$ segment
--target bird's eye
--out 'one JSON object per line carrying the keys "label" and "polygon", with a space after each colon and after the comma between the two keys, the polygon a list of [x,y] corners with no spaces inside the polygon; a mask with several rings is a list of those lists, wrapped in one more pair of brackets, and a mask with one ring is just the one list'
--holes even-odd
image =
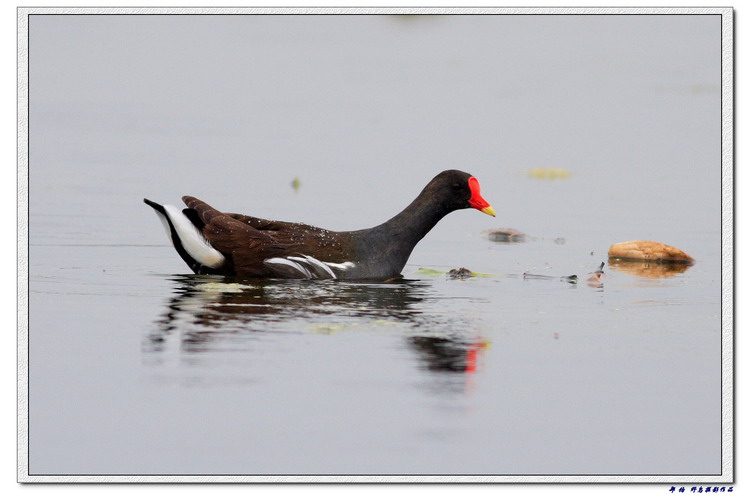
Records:
{"label": "bird's eye", "polygon": [[461,190],[462,187],[460,183],[455,183],[451,185],[451,188],[456,191]]}

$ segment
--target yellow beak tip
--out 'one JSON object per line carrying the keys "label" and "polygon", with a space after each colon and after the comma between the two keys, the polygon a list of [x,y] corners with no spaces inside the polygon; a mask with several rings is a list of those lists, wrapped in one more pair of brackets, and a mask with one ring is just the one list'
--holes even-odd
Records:
{"label": "yellow beak tip", "polygon": [[494,208],[492,206],[488,206],[480,210],[482,211],[482,212],[491,216],[495,217],[496,215]]}

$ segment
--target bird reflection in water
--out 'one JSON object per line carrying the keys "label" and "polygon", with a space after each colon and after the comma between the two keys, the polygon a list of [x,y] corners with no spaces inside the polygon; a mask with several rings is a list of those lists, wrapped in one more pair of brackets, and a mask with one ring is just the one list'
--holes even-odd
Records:
{"label": "bird reflection in water", "polygon": [[446,337],[416,336],[409,339],[410,343],[414,350],[418,352],[426,368],[432,371],[463,372],[474,372],[477,368],[477,361],[479,353],[488,347],[488,342],[480,339],[471,340],[464,338]]}
{"label": "bird reflection in water", "polygon": [[239,280],[226,277],[203,275],[180,275],[174,277],[175,293],[166,306],[166,310],[156,322],[157,328],[148,335],[144,343],[144,352],[159,353],[167,350],[167,338],[177,334],[181,352],[196,353],[245,347],[255,337],[254,333],[269,332],[283,333],[325,329],[336,330],[331,324],[356,326],[360,324],[387,323],[406,324],[409,331],[418,330],[417,335],[407,331],[406,343],[409,349],[418,355],[421,366],[428,371],[455,372],[474,372],[477,366],[477,356],[489,343],[478,337],[470,322],[464,316],[427,309],[438,301],[430,284],[422,281],[403,280],[385,283],[367,282],[284,280],[277,279],[257,280]]}

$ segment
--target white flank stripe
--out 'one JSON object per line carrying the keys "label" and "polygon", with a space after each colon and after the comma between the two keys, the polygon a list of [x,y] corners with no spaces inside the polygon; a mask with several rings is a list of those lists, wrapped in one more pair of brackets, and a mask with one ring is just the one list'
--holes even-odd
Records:
{"label": "white flank stripe", "polygon": [[265,263],[272,265],[285,265],[290,267],[300,272],[302,276],[309,279],[312,278],[311,273],[305,268],[298,263],[285,258],[271,258],[264,260],[264,264]]}
{"label": "white flank stripe", "polygon": [[225,261],[225,257],[210,245],[203,236],[187,217],[184,215],[180,209],[172,205],[165,205],[164,208],[177,233],[181,243],[188,254],[202,265],[212,268],[219,268]]}
{"label": "white flank stripe", "polygon": [[313,257],[306,255],[304,255],[307,260],[311,263],[317,267],[322,269],[330,275],[333,280],[337,278],[335,274],[331,269],[331,268],[319,260]]}
{"label": "white flank stripe", "polygon": [[305,263],[314,270],[321,270],[323,271],[322,275],[319,271],[315,271],[317,275],[322,276],[327,275],[334,279],[338,278],[329,267],[317,259],[307,255],[302,255],[302,257],[296,256],[289,256],[288,259]]}
{"label": "white flank stripe", "polygon": [[339,263],[324,262],[322,263],[332,268],[335,268],[343,271],[347,270],[356,266],[355,263],[351,262]]}

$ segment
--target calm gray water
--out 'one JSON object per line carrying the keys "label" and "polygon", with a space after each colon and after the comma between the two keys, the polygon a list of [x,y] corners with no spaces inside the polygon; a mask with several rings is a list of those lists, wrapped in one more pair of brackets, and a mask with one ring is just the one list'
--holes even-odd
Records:
{"label": "calm gray water", "polygon": [[[278,474],[707,475],[721,472],[721,255],[720,16],[31,16],[30,31],[29,473],[33,474]],[[416,248],[399,283],[240,281],[189,275],[143,197],[174,205],[187,193],[224,210],[345,230],[375,226],[402,209],[436,173],[452,167],[474,173],[499,216],[493,219],[471,209],[449,215]],[[647,238],[680,247],[698,260],[695,266],[666,274],[605,265],[604,287],[587,286],[585,275],[597,269],[612,242]],[[482,231],[510,227],[528,234],[523,243],[493,242]],[[449,279],[441,273],[461,266],[486,275],[462,280]],[[549,276],[580,275],[580,282],[522,278],[524,272]],[[541,178],[534,170],[565,172],[564,178]]]}

